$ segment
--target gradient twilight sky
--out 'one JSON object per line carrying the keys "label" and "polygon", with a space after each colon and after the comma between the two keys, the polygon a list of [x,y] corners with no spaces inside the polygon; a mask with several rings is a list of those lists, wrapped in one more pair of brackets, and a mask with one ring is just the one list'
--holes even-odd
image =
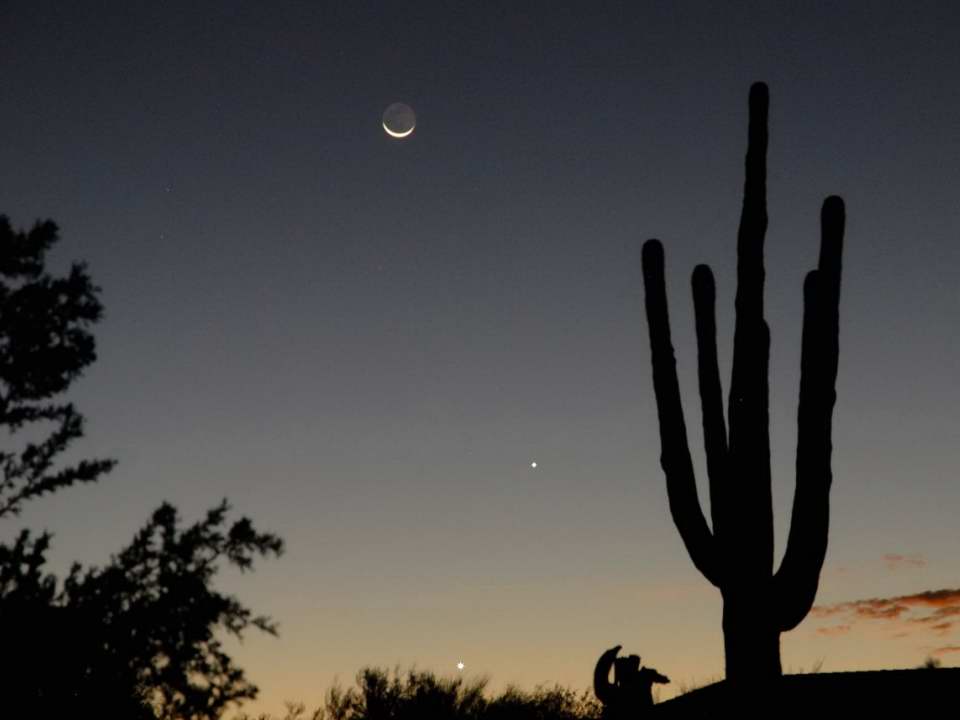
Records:
{"label": "gradient twilight sky", "polygon": [[[651,236],[664,240],[672,326],[691,446],[706,508],[690,280],[695,263],[708,262],[717,276],[718,339],[725,393],[729,391],[736,233],[742,193],[749,85],[764,79],[771,94],[766,300],[771,333],[771,427],[778,560],[786,537],[793,486],[803,275],[816,264],[822,198],[839,193],[847,204],[830,543],[817,601],[823,608],[782,639],[783,668],[865,669],[916,666],[937,649],[946,666],[960,661],[960,624],[924,622],[919,610],[960,606],[960,593],[921,594],[960,587],[957,567],[960,446],[960,236],[960,48],[960,6],[945,2],[810,3],[284,2],[29,2],[0,4],[0,210],[19,228],[49,216],[62,228],[53,266],[86,259],[107,311],[96,331],[99,358],[70,394],[88,420],[75,457],[112,456],[120,465],[100,481],[35,501],[0,530],[6,540],[22,526],[55,531],[52,567],[105,562],[166,498],[191,522],[221,498],[286,540],[287,553],[246,575],[224,573],[218,585],[280,623],[280,638],[257,634],[227,645],[262,695],[245,709],[279,711],[285,698],[317,705],[335,677],[348,686],[362,665],[417,667],[444,675],[491,676],[491,690],[542,683],[587,687],[598,654],[617,643],[669,676],[678,684],[723,673],[720,594],[694,569],[668,513],[642,295],[640,243]],[[406,141],[386,137],[379,116],[395,100],[415,108],[419,125]],[[865,598],[908,610],[857,614]]]}

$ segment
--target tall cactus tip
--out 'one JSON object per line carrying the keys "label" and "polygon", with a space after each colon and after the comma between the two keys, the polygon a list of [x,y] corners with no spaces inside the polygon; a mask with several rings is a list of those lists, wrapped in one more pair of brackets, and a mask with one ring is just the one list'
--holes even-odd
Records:
{"label": "tall cactus tip", "polygon": [[653,238],[644,242],[642,249],[642,259],[644,264],[655,262],[662,262],[664,254],[662,243],[657,239]]}
{"label": "tall cactus tip", "polygon": [[843,214],[845,209],[844,201],[839,195],[830,195],[824,200],[823,207],[824,212],[828,213]]}
{"label": "tall cactus tip", "polygon": [[750,88],[750,102],[763,102],[765,103],[769,101],[769,90],[767,84],[761,81],[757,81],[752,84]]}
{"label": "tall cactus tip", "polygon": [[695,285],[704,285],[706,284],[713,285],[713,277],[712,272],[709,266],[705,264],[699,264],[695,266],[692,277],[692,280]]}

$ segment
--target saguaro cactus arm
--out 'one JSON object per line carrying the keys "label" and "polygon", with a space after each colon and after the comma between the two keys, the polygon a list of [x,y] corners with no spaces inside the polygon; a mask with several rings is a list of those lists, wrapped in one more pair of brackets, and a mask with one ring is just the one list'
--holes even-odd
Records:
{"label": "saguaro cactus arm", "polygon": [[698,501],[694,472],[687,440],[673,347],[671,343],[664,276],[664,260],[663,247],[657,239],[651,239],[644,244],[642,254],[646,308],[650,337],[655,393],[657,405],[661,440],[661,465],[666,477],[669,507],[675,524],[695,566],[713,585],[720,587],[720,574],[716,545]]}
{"label": "saguaro cactus arm", "polygon": [[[744,197],[738,233],[737,289],[736,293],[733,362],[729,415],[732,448],[736,453],[736,439],[743,430],[753,431],[767,410],[759,404],[765,393],[758,393],[758,384],[766,385],[766,373],[759,372],[769,353],[769,333],[763,318],[764,256],[764,241],[767,224],[766,203],[766,156],[768,141],[767,131],[769,96],[766,84],[756,83],[750,88],[748,143],[745,165]],[[744,444],[752,445],[754,437],[743,437]]]}
{"label": "saguaro cactus arm", "polygon": [[616,702],[616,692],[617,688],[610,682],[609,677],[610,669],[614,664],[617,654],[622,646],[618,645],[603,653],[596,664],[594,672],[594,688],[595,694],[602,704],[607,705]]}
{"label": "saguaro cactus arm", "polygon": [[754,578],[769,577],[773,570],[773,518],[770,467],[768,370],[770,338],[769,329],[763,316],[764,262],[764,242],[767,225],[766,200],[766,159],[768,140],[769,93],[766,84],[757,82],[750,86],[748,144],[745,162],[744,197],[738,233],[737,287],[732,374],[729,403],[729,462],[737,475],[726,479],[739,485],[727,489],[728,494],[736,493],[740,510],[738,523],[731,530],[731,548],[739,558],[739,572]]}
{"label": "saguaro cactus arm", "polygon": [[821,214],[821,247],[818,269],[808,273],[804,287],[804,317],[802,337],[800,398],[798,410],[798,439],[796,465],[796,489],[787,546],[783,561],[774,578],[774,589],[780,629],[787,632],[799,624],[812,607],[826,551],[829,525],[829,492],[832,481],[830,460],[832,450],[831,433],[839,350],[839,296],[845,209],[841,198],[832,195],[823,202]]}
{"label": "saguaro cactus arm", "polygon": [[725,501],[724,484],[728,449],[721,385],[717,357],[715,311],[715,285],[711,269],[705,265],[698,265],[695,269],[692,278],[697,343],[698,347],[698,375],[702,409],[702,417],[710,495],[713,534],[718,553],[722,553],[725,539],[724,530],[729,512],[729,506]]}

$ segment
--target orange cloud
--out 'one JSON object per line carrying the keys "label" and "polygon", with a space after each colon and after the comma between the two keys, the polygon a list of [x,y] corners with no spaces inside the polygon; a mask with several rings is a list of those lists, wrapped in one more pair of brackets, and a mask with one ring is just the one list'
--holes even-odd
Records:
{"label": "orange cloud", "polygon": [[898,604],[885,607],[877,607],[870,605],[860,606],[852,608],[854,613],[859,617],[867,619],[895,619],[899,617],[904,613],[910,611],[906,605]]}
{"label": "orange cloud", "polygon": [[925,558],[919,554],[906,555],[894,554],[885,554],[883,558],[888,570],[894,571],[906,566],[917,567],[923,567],[927,564]]}
{"label": "orange cloud", "polygon": [[932,654],[935,655],[945,655],[951,653],[955,653],[960,652],[960,646],[946,646],[934,650]]}
{"label": "orange cloud", "polygon": [[825,618],[840,614],[847,610],[839,605],[834,606],[815,606],[811,609],[809,614],[813,617],[821,618]]}
{"label": "orange cloud", "polygon": [[915,595],[905,596],[898,599],[909,604],[920,605],[924,605],[943,608],[960,606],[960,589],[944,589],[933,591],[927,591]]}
{"label": "orange cloud", "polygon": [[816,631],[820,634],[827,636],[835,636],[847,633],[851,630],[851,625],[847,624],[839,625],[820,628]]}
{"label": "orange cloud", "polygon": [[[815,607],[811,610],[811,616],[818,618],[848,617],[846,625],[833,626],[849,628],[857,620],[901,621],[908,627],[944,634],[956,624],[952,619],[960,616],[960,589],[939,589],[890,598],[873,598]],[[822,628],[817,631],[825,635],[840,634],[832,628]],[[894,637],[906,636],[908,632],[902,632]],[[918,617],[905,617],[909,615],[918,613]]]}
{"label": "orange cloud", "polygon": [[931,615],[922,617],[909,619],[908,622],[919,624],[926,624],[931,625],[944,622],[946,618],[954,616],[960,615],[960,606],[949,606],[936,609]]}
{"label": "orange cloud", "polygon": [[845,602],[827,606],[816,606],[810,611],[814,616],[823,617],[866,609],[868,615],[871,611],[880,616],[881,612],[895,606],[919,607],[923,606],[939,608],[938,612],[946,610],[945,614],[955,614],[960,613],[960,589],[942,589],[889,598],[876,598]]}

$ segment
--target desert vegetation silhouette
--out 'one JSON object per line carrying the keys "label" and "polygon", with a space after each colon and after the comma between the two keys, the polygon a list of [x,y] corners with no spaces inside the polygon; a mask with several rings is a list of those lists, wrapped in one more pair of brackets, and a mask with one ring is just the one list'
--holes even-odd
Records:
{"label": "desert vegetation silhouette", "polygon": [[[51,537],[47,531],[35,538],[23,529],[13,542],[0,545],[0,716],[103,718],[214,720],[229,704],[256,697],[257,690],[228,656],[215,633],[218,629],[239,637],[250,625],[273,635],[277,629],[269,618],[254,615],[236,599],[216,592],[210,584],[222,560],[242,570],[250,569],[255,555],[280,554],[284,544],[274,534],[257,532],[247,517],[227,524],[228,505],[226,500],[193,525],[182,530],[175,507],[163,502],[129,545],[102,568],[84,568],[75,563],[62,585],[44,567]],[[65,466],[59,462],[70,444],[83,435],[83,417],[72,404],[57,400],[96,357],[92,326],[103,317],[98,292],[82,263],[73,263],[68,274],[59,278],[46,271],[46,253],[58,240],[58,227],[50,221],[35,224],[29,232],[13,231],[7,216],[0,216],[0,426],[7,431],[0,455],[0,518],[17,515],[26,502],[81,482],[92,482],[114,467],[114,460],[84,460]]]}
{"label": "desert vegetation silhouette", "polygon": [[[345,690],[337,684],[327,691],[323,706],[309,712],[303,703],[287,702],[283,720],[601,720],[601,704],[587,691],[579,692],[558,685],[551,688],[539,685],[532,691],[525,691],[510,685],[498,696],[488,697],[485,690],[489,680],[485,677],[467,682],[462,678],[438,678],[435,674],[411,669],[404,674],[396,667],[392,674],[383,668],[365,667],[356,674],[356,686]],[[276,716],[263,713],[258,715],[241,714],[234,720],[281,720]]]}
{"label": "desert vegetation silhouette", "polygon": [[845,210],[841,197],[827,196],[821,211],[821,243],[818,267],[805,277],[796,463],[796,488],[786,551],[778,570],[774,571],[774,536],[770,462],[768,375],[770,332],[764,317],[764,240],[767,227],[766,178],[769,97],[767,85],[758,81],[749,91],[749,122],[743,203],[737,241],[737,282],[732,376],[728,406],[729,421],[725,421],[716,347],[715,284],[710,267],[699,264],[691,274],[698,353],[698,375],[707,466],[712,527],[708,525],[698,500],[671,340],[664,277],[664,249],[657,238],[645,242],[642,257],[645,297],[661,443],[661,466],[665,474],[670,512],[694,565],[722,594],[726,680],[731,684],[760,684],[781,676],[780,634],[798,626],[814,602],[828,541],[831,470],[831,429],[838,361],[840,276]]}
{"label": "desert vegetation silhouette", "polygon": [[[653,685],[669,683],[670,679],[653,669],[640,665],[641,658],[637,655],[616,657],[622,646],[618,645],[604,652],[600,657],[595,667],[593,681],[594,693],[604,707],[603,720],[625,720],[640,717],[654,705]],[[614,669],[613,681],[609,680],[610,669]]]}

